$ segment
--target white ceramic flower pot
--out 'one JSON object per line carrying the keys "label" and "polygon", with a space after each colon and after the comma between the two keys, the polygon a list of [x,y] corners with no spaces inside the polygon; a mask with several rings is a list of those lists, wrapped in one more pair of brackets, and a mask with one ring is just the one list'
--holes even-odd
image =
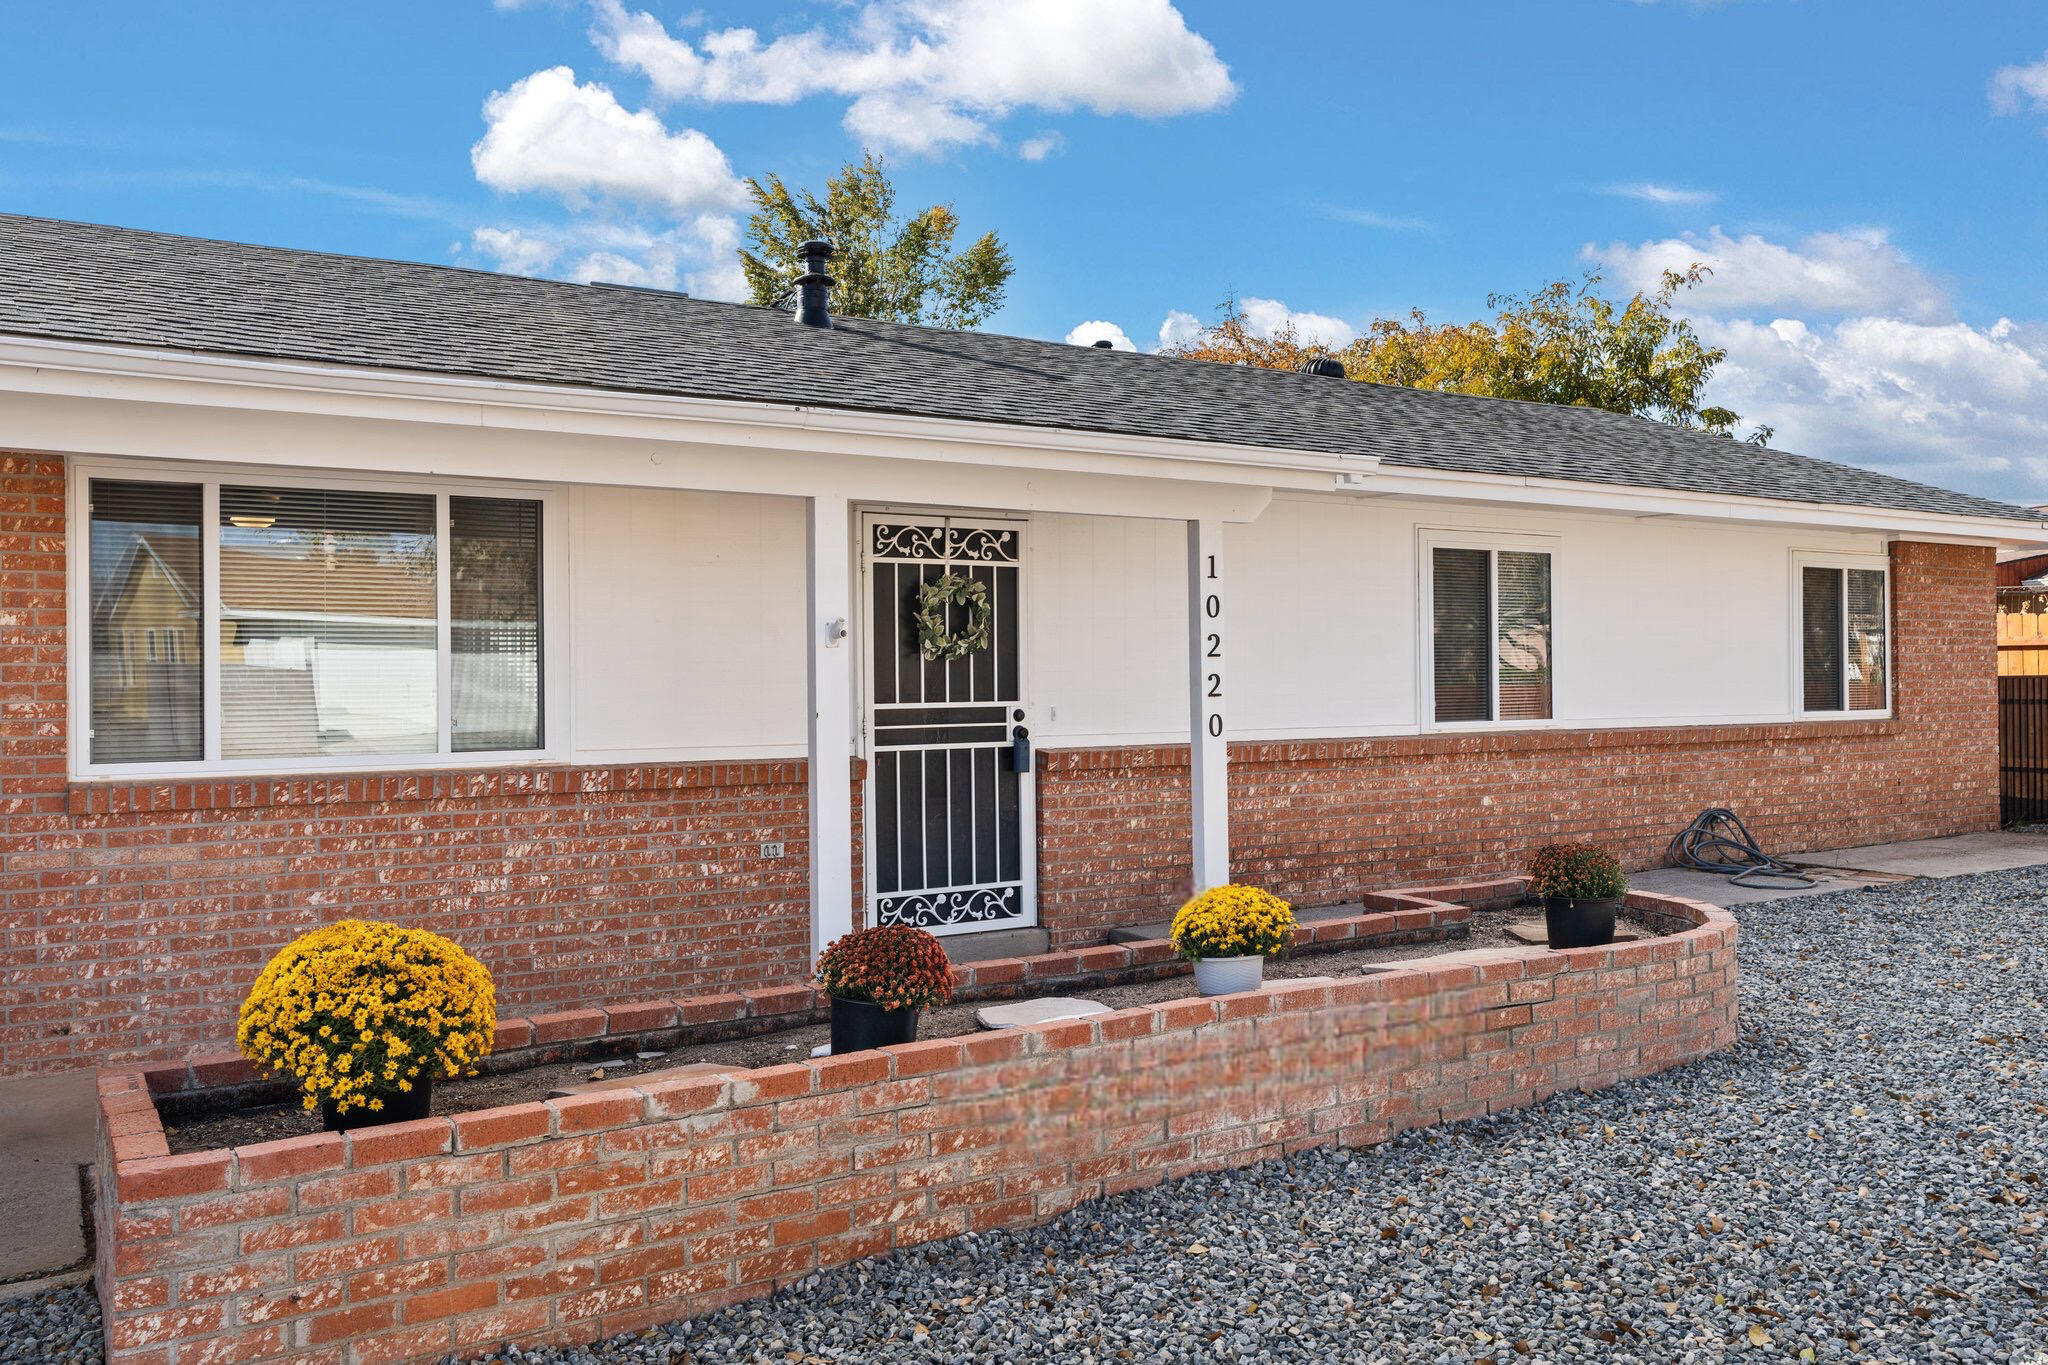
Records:
{"label": "white ceramic flower pot", "polygon": [[1196,959],[1195,975],[1199,993],[1204,996],[1211,996],[1257,990],[1261,983],[1264,958],[1260,954],[1225,958]]}

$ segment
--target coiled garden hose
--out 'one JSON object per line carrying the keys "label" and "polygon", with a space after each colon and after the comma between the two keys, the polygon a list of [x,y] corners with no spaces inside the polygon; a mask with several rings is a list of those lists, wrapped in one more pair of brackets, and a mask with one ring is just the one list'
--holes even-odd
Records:
{"label": "coiled garden hose", "polygon": [[1714,808],[1705,810],[1672,839],[1668,852],[1669,862],[1677,866],[1728,876],[1732,885],[1769,889],[1785,889],[1817,885],[1817,879],[1765,853],[1732,809]]}

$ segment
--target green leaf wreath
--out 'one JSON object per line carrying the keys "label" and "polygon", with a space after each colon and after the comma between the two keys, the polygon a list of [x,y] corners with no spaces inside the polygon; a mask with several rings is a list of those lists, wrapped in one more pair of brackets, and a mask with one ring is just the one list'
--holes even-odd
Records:
{"label": "green leaf wreath", "polygon": [[[991,612],[986,584],[953,571],[918,587],[918,606],[914,614],[922,656],[928,663],[957,660],[989,646],[991,635]],[[947,627],[951,607],[965,607],[968,619],[961,630],[949,633]]]}

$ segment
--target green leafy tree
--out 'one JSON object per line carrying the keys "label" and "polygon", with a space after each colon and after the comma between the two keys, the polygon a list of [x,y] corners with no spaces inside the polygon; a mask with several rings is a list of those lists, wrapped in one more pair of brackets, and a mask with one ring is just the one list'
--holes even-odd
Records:
{"label": "green leafy tree", "polygon": [[802,266],[796,249],[811,238],[827,238],[836,250],[829,269],[837,281],[832,304],[835,313],[909,323],[962,328],[979,326],[1001,305],[1013,265],[1007,249],[992,231],[957,253],[951,250],[960,223],[951,205],[933,205],[904,220],[894,216],[895,191],[883,162],[870,153],[829,180],[822,200],[807,191],[792,191],[778,175],[746,182],[757,209],[749,219],[749,246],[738,252],[754,304],[787,307]]}
{"label": "green leafy tree", "polygon": [[[1661,420],[1674,426],[1731,435],[1742,418],[1728,408],[1701,405],[1701,393],[1726,350],[1703,343],[1689,320],[1673,311],[1679,292],[1697,285],[1711,272],[1697,263],[1684,272],[1665,272],[1658,288],[1618,303],[1600,294],[1601,275],[1589,272],[1580,282],[1556,281],[1527,295],[1489,295],[1492,321],[1433,323],[1418,309],[1406,319],[1377,319],[1363,336],[1335,352],[1305,344],[1290,326],[1268,334],[1254,334],[1235,299],[1227,300],[1217,323],[1171,352],[1192,358],[1270,368],[1295,369],[1311,357],[1334,353],[1350,378],[1386,384],[1607,409]],[[1773,429],[1758,425],[1746,439],[1767,444]]]}

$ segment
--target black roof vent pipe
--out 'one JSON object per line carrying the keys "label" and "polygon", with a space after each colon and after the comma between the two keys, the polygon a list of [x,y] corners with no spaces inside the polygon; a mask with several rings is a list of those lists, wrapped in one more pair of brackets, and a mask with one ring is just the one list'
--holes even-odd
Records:
{"label": "black roof vent pipe", "polygon": [[828,308],[828,291],[835,281],[825,270],[834,250],[829,241],[814,238],[798,248],[805,270],[795,281],[799,294],[795,320],[806,326],[829,328],[833,326]]}
{"label": "black roof vent pipe", "polygon": [[1346,378],[1345,366],[1335,357],[1325,355],[1313,357],[1303,362],[1299,367],[1299,372],[1306,374],[1327,377]]}

